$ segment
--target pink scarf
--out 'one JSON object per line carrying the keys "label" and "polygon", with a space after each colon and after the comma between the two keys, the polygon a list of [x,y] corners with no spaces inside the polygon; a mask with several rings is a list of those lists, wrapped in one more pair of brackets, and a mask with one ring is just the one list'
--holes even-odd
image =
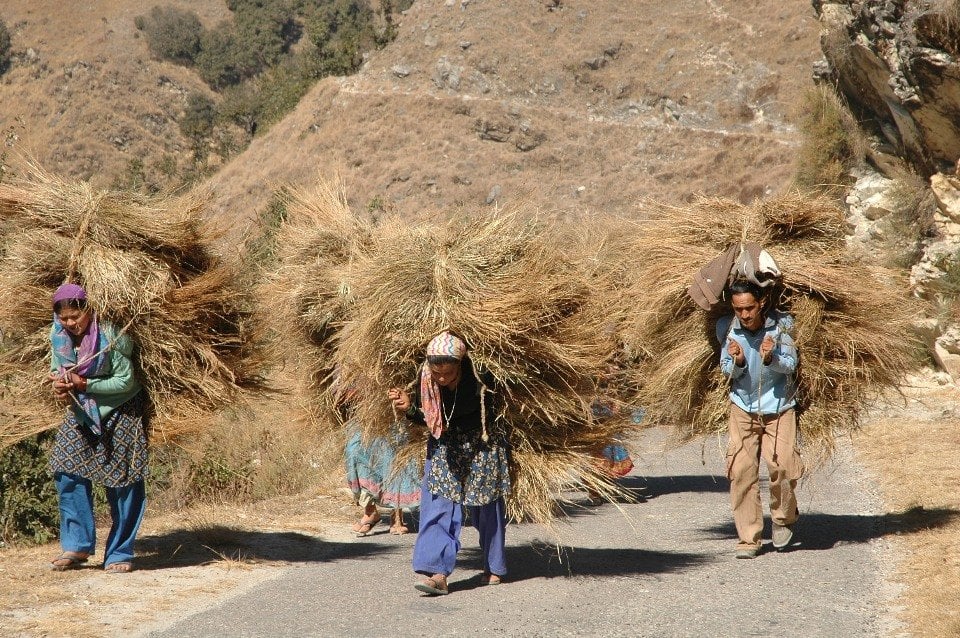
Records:
{"label": "pink scarf", "polygon": [[[420,395],[422,408],[427,426],[432,436],[438,439],[443,433],[445,427],[440,386],[433,379],[428,364],[425,360],[421,370],[420,381]],[[462,340],[445,330],[433,338],[428,345],[426,353],[427,356],[449,356],[461,361],[466,354],[466,345]]]}

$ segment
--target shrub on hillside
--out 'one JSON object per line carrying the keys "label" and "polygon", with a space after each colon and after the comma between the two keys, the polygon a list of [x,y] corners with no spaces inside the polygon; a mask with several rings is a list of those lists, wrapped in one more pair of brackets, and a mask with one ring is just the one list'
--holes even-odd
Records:
{"label": "shrub on hillside", "polygon": [[382,44],[376,36],[373,13],[368,4],[359,0],[333,0],[315,11],[307,18],[307,31],[310,41],[314,44],[320,64],[321,75],[344,75],[354,72],[362,62],[362,52]]}
{"label": "shrub on hillside", "polygon": [[838,195],[853,181],[849,171],[863,158],[861,135],[855,121],[834,91],[829,86],[809,90],[805,96],[803,114],[799,123],[803,138],[794,179],[796,186],[806,191]]}
{"label": "shrub on hillside", "polygon": [[12,56],[12,43],[10,34],[5,22],[0,18],[0,74],[6,71],[9,67]]}
{"label": "shrub on hillside", "polygon": [[196,58],[197,68],[204,80],[214,88],[219,90],[246,80],[279,63],[299,36],[300,32],[291,9],[286,3],[261,0],[255,2],[235,0],[227,4],[235,14],[234,22],[222,22],[215,28],[202,34],[200,40],[200,50]]}
{"label": "shrub on hillside", "polygon": [[179,126],[183,135],[190,140],[195,157],[200,161],[205,157],[209,139],[213,133],[217,116],[217,111],[214,102],[204,94],[198,92],[194,92],[188,95],[184,116],[179,120]]}
{"label": "shrub on hillside", "polygon": [[195,59],[196,67],[201,77],[213,88],[219,90],[238,83],[256,73],[258,69],[255,60],[250,57],[250,52],[243,47],[234,26],[230,23],[224,21],[216,27],[203,33],[201,37],[200,50]]}
{"label": "shrub on hillside", "polygon": [[160,58],[187,65],[192,64],[200,49],[203,27],[196,13],[171,7],[154,6],[146,16],[138,16],[135,20],[135,26],[145,34],[148,46],[153,54]]}
{"label": "shrub on hillside", "polygon": [[0,539],[4,542],[43,543],[55,538],[59,525],[59,512],[55,487],[48,468],[47,457],[53,433],[46,433],[20,442],[0,452]]}

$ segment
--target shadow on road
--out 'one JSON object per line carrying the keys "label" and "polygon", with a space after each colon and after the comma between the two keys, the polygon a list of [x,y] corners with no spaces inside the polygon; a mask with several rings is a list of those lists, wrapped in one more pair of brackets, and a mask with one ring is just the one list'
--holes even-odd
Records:
{"label": "shadow on road", "polygon": [[[826,550],[845,543],[862,543],[888,535],[905,535],[928,529],[935,529],[951,523],[960,517],[960,510],[949,508],[926,509],[922,507],[915,507],[908,510],[877,515],[831,514],[816,512],[803,513],[794,530],[794,542],[788,551],[813,550]],[[705,532],[736,541],[736,532],[732,521],[727,524],[705,528]],[[767,520],[764,538],[770,538],[770,524]]]}
{"label": "shadow on road", "polygon": [[218,563],[224,561],[235,561],[240,563],[279,562],[326,562],[343,559],[364,558],[397,550],[396,546],[379,544],[368,539],[362,542],[325,542],[315,537],[295,532],[268,532],[242,529],[226,526],[208,526],[195,529],[173,531],[169,533],[142,537],[137,540],[136,566],[138,570],[152,570]]}
{"label": "shadow on road", "polygon": [[722,476],[710,474],[700,475],[658,476],[643,477],[639,476],[628,476],[619,481],[624,488],[634,490],[640,490],[649,499],[664,495],[678,493],[702,493],[725,492],[729,490],[727,480]]}
{"label": "shadow on road", "polygon": [[[709,556],[691,553],[654,551],[628,548],[588,548],[567,546],[561,547],[544,543],[506,547],[507,561],[510,571],[507,579],[512,582],[536,578],[631,576],[646,574],[657,574],[687,570],[710,560]],[[458,568],[481,571],[483,567],[480,549],[475,547],[464,547],[458,557]],[[479,586],[479,576],[451,584],[451,589],[468,589],[472,586]]]}

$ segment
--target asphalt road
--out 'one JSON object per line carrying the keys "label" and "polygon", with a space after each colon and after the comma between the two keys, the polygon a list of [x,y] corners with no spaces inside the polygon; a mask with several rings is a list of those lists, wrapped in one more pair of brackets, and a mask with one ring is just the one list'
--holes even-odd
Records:
{"label": "asphalt road", "polygon": [[769,547],[769,520],[763,553],[755,560],[734,560],[735,537],[717,441],[697,443],[664,452],[660,434],[651,432],[639,443],[644,452],[625,483],[648,497],[646,502],[588,507],[582,494],[569,495],[581,504],[569,507],[570,518],[551,532],[535,525],[511,525],[506,536],[510,575],[503,585],[482,588],[477,581],[479,565],[476,533],[471,527],[464,530],[460,564],[450,580],[451,595],[427,598],[412,589],[416,578],[410,567],[414,534],[398,537],[382,532],[365,538],[315,539],[316,553],[305,561],[301,551],[290,568],[244,592],[147,636],[179,638],[207,636],[457,636],[461,635],[558,636],[879,636],[889,630],[888,598],[892,592],[883,577],[893,551],[883,537],[884,517],[877,498],[843,446],[833,464],[807,477],[799,491],[801,517],[792,551],[777,553]]}

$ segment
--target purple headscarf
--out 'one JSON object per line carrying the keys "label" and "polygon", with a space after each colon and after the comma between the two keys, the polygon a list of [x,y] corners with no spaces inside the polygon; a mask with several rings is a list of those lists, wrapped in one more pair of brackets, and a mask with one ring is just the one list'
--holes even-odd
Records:
{"label": "purple headscarf", "polygon": [[85,289],[77,284],[67,283],[58,287],[54,293],[52,299],[53,305],[60,301],[73,300],[87,300],[87,295]]}

